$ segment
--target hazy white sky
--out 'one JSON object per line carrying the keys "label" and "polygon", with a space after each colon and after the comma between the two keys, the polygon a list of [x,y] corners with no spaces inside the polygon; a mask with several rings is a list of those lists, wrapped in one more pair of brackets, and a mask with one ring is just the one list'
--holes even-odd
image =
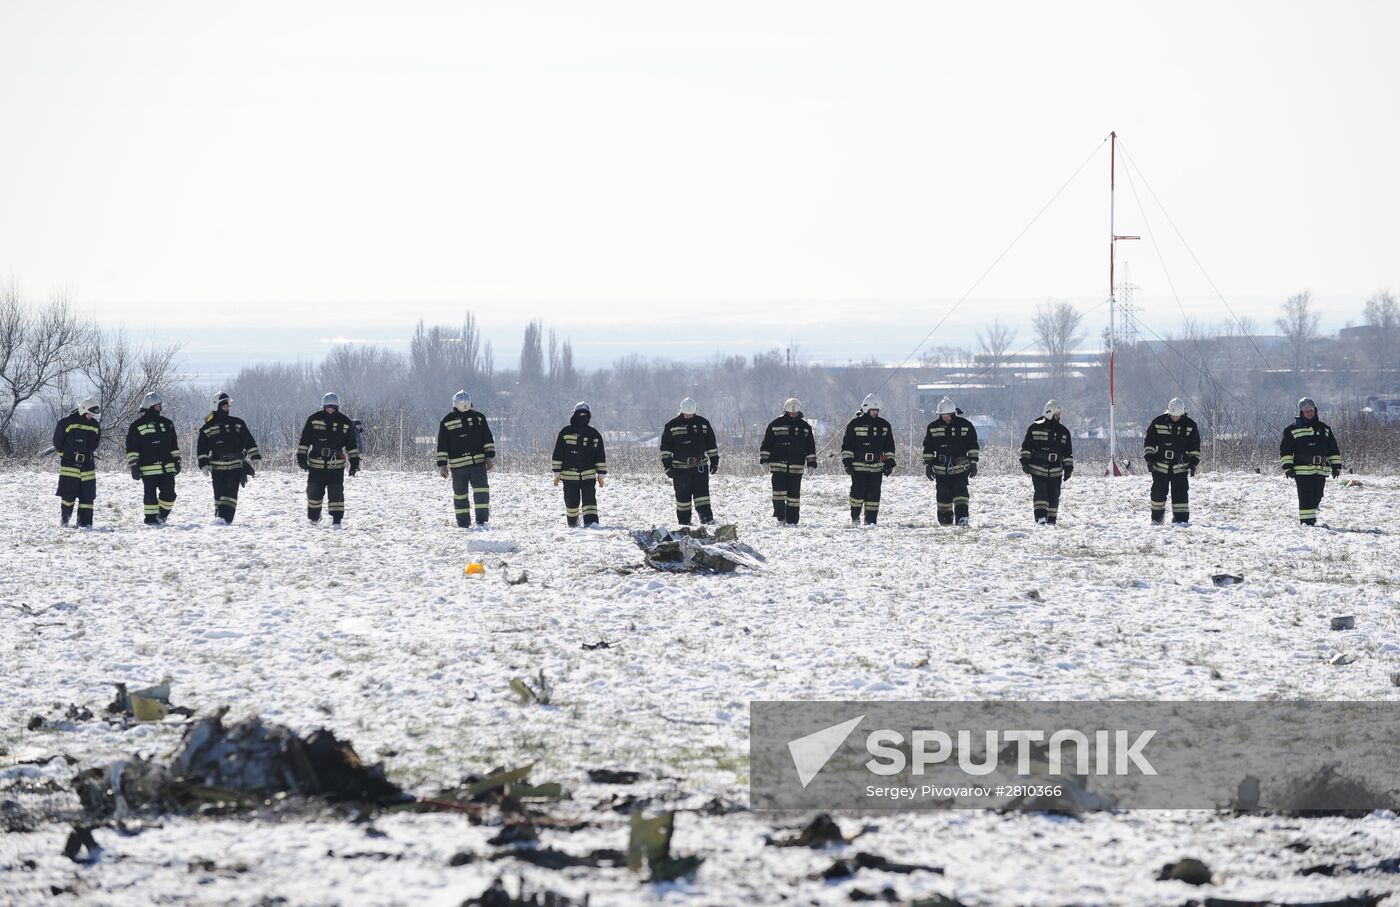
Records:
{"label": "hazy white sky", "polygon": [[[1389,2],[1014,3],[892,2],[288,3],[0,2],[0,266],[36,297],[61,287],[105,320],[143,326],[335,327],[345,334],[477,311],[487,325],[516,325],[533,316],[585,334],[621,321],[668,337],[685,322],[723,338],[750,318],[798,337],[877,322],[923,336],[1113,128],[1225,296],[1265,321],[1281,298],[1304,287],[1341,306],[1330,318],[1355,318],[1366,295],[1399,282],[1400,4]],[[1105,147],[948,325],[967,334],[993,313],[1019,323],[1047,296],[1093,304],[1105,296],[1108,158]],[[1169,270],[1192,313],[1212,322],[1226,317],[1155,205],[1145,226],[1130,189],[1120,181],[1119,230],[1156,229]],[[1150,242],[1124,250],[1149,305],[1148,317],[1167,331],[1181,319]]]}

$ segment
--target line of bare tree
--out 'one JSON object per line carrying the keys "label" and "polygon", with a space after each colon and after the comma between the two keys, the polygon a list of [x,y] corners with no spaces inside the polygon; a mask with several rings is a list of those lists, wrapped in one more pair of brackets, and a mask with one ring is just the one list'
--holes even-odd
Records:
{"label": "line of bare tree", "polygon": [[[470,311],[459,325],[416,325],[406,354],[375,345],[339,345],[320,362],[247,365],[223,387],[201,386],[180,372],[179,346],[135,342],[123,329],[100,330],[60,294],[42,303],[28,302],[13,283],[0,291],[0,455],[29,456],[45,448],[52,425],[82,397],[95,396],[104,409],[107,443],[118,445],[146,390],[157,389],[188,440],[206,413],[213,391],[229,391],[271,463],[290,465],[301,427],[326,390],[340,393],[347,413],[363,420],[365,455],[381,465],[415,468],[431,461],[437,424],[457,389],[466,389],[493,423],[504,468],[540,468],[576,400],[589,400],[615,460],[625,468],[653,468],[655,437],[682,397],[693,397],[716,428],[732,469],[756,469],[756,452],[765,426],[788,396],[797,396],[819,428],[825,456],[866,392],[880,389],[906,465],[918,461],[922,427],[933,415],[918,408],[915,385],[935,374],[950,376],[956,402],[988,422],[987,444],[1011,446],[1050,395],[1066,404],[1068,422],[1092,452],[1106,429],[1104,358],[1085,355],[1086,313],[1067,302],[1048,301],[1037,309],[1028,338],[997,319],[978,332],[978,350],[934,345],[922,351],[918,367],[893,371],[874,359],[839,367],[810,364],[796,346],[749,356],[718,355],[699,365],[631,355],[589,372],[575,366],[571,343],[539,320],[526,326],[517,363],[503,368]],[[1205,436],[1207,460],[1237,467],[1270,464],[1279,432],[1304,392],[1318,399],[1328,420],[1372,438],[1355,446],[1384,459],[1400,447],[1390,439],[1400,428],[1346,415],[1360,412],[1367,394],[1400,394],[1400,307],[1390,293],[1378,293],[1364,305],[1362,324],[1335,337],[1321,336],[1312,296],[1304,291],[1283,302],[1275,336],[1263,337],[1249,320],[1212,327],[1186,319],[1178,332],[1159,337],[1130,313],[1120,323],[1116,373],[1120,450],[1131,460],[1139,433],[1172,395],[1185,397]],[[1044,368],[1017,370],[1015,357],[1035,350]]]}
{"label": "line of bare tree", "polygon": [[133,418],[145,393],[151,388],[170,387],[177,407],[180,395],[177,373],[179,346],[134,342],[123,329],[105,330],[80,315],[66,295],[58,293],[39,305],[28,301],[14,281],[0,288],[0,455],[32,454],[49,436],[42,430],[70,411],[79,398],[95,397],[109,423],[125,425]]}

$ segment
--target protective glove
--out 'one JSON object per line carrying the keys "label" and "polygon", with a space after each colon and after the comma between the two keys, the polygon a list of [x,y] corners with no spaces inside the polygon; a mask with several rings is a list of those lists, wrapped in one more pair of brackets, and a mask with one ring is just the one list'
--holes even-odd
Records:
{"label": "protective glove", "polygon": [[717,472],[720,464],[720,458],[716,456],[709,459],[709,470],[712,474]]}
{"label": "protective glove", "polygon": [[978,466],[976,462],[969,463],[968,472],[968,478],[975,478],[978,473]]}
{"label": "protective glove", "polygon": [[1288,467],[1284,469],[1284,473],[1287,478],[1291,479],[1295,478],[1295,471],[1292,467]]}
{"label": "protective glove", "polygon": [[673,479],[675,475],[675,469],[671,467],[666,467],[664,471],[665,474],[668,479]]}
{"label": "protective glove", "polygon": [[350,463],[349,476],[356,477],[360,470],[360,460],[352,460]]}
{"label": "protective glove", "polygon": [[1073,467],[1069,465],[1063,466],[1063,480],[1067,481],[1071,478],[1073,471]]}
{"label": "protective glove", "polygon": [[1331,474],[1334,479],[1340,478],[1342,471],[1341,466],[1333,466],[1331,470]]}
{"label": "protective glove", "polygon": [[1021,466],[1023,473],[1030,475],[1032,474],[1032,469],[1031,465],[1029,461],[1022,461]]}
{"label": "protective glove", "polygon": [[890,476],[896,467],[896,462],[893,460],[886,460],[882,467],[882,475],[886,477]]}
{"label": "protective glove", "polygon": [[173,475],[180,475],[182,467],[180,460],[175,460],[173,463]]}
{"label": "protective glove", "polygon": [[200,470],[206,477],[210,475],[210,467],[207,465],[201,465],[199,468]]}
{"label": "protective glove", "polygon": [[926,465],[926,477],[930,480],[935,480],[934,464],[930,463]]}
{"label": "protective glove", "polygon": [[130,473],[133,480],[139,480],[142,478],[140,468],[138,465],[132,465],[130,469]]}
{"label": "protective glove", "polygon": [[485,468],[488,472],[494,470],[494,458],[490,458],[488,457],[485,462]]}
{"label": "protective glove", "polygon": [[303,470],[309,470],[309,466],[308,455],[299,452],[296,456],[296,461],[299,468]]}
{"label": "protective glove", "polygon": [[806,463],[805,471],[809,475],[814,474],[817,469],[818,464],[814,459]]}
{"label": "protective glove", "polygon": [[553,477],[553,484],[558,487],[562,480],[560,475],[556,473]]}
{"label": "protective glove", "polygon": [[441,466],[438,470],[440,477],[445,479],[450,477],[450,471],[449,467],[445,466]]}
{"label": "protective glove", "polygon": [[1193,462],[1188,465],[1188,472],[1190,477],[1195,477],[1197,470],[1197,464]]}
{"label": "protective glove", "polygon": [[[854,470],[853,463],[849,462],[844,462],[843,465],[844,470],[847,475],[854,475]],[[809,471],[812,465],[808,464]]]}
{"label": "protective glove", "polygon": [[597,478],[597,483],[600,488],[605,486],[605,477],[600,474]]}
{"label": "protective glove", "polygon": [[242,465],[243,467],[243,475],[245,480],[256,475],[256,472],[251,462],[252,461],[244,460]]}
{"label": "protective glove", "polygon": [[245,487],[248,483],[249,474],[246,472],[242,472],[240,479],[240,487]]}

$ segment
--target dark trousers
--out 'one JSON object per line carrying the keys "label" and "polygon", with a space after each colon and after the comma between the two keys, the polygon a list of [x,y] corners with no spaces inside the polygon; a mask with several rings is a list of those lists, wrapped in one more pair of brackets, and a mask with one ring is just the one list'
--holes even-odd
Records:
{"label": "dark trousers", "polygon": [[957,520],[967,519],[969,511],[969,489],[967,472],[950,475],[935,475],[935,481],[938,522],[942,525],[951,525]]}
{"label": "dark trousers", "polygon": [[1188,500],[1189,480],[1187,471],[1168,474],[1154,471],[1150,497],[1151,518],[1153,522],[1163,522],[1167,496],[1169,489],[1172,505],[1173,522],[1189,522],[1189,505]]}
{"label": "dark trousers", "polygon": [[165,521],[174,505],[176,498],[174,473],[162,473],[154,475],[142,475],[145,524],[157,524]]}
{"label": "dark trousers", "polygon": [[1034,516],[1038,523],[1042,518],[1049,524],[1056,524],[1062,483],[1062,476],[1053,476],[1045,477],[1032,475],[1033,482],[1034,498],[1033,504]]}
{"label": "dark trousers", "polygon": [[65,526],[71,518],[76,504],[78,526],[91,526],[93,522],[93,511],[96,493],[95,471],[73,467],[80,475],[60,475],[56,494],[61,498],[61,518]]}
{"label": "dark trousers", "polygon": [[863,510],[865,523],[869,525],[877,522],[883,475],[880,471],[858,471],[851,473],[851,487],[849,500],[852,521],[860,520]]}
{"label": "dark trousers", "polygon": [[216,505],[215,510],[216,518],[222,518],[228,523],[232,523],[236,512],[243,471],[239,468],[230,470],[211,470],[213,493]]}
{"label": "dark trousers", "polygon": [[471,525],[473,509],[478,524],[485,524],[489,519],[489,490],[486,466],[483,464],[453,468],[451,472],[454,501],[454,512],[458,527],[467,527]]}
{"label": "dark trousers", "polygon": [[779,522],[795,525],[799,522],[800,512],[800,492],[803,475],[802,471],[794,472],[772,472],[772,492],[774,515]]}
{"label": "dark trousers", "polygon": [[697,513],[702,524],[714,522],[709,495],[709,475],[707,467],[673,468],[672,482],[675,494],[677,521],[679,525],[690,525],[692,509]]}
{"label": "dark trousers", "polygon": [[1297,475],[1295,479],[1297,490],[1299,519],[1301,525],[1316,525],[1317,513],[1324,494],[1326,479],[1325,475]]}
{"label": "dark trousers", "polygon": [[571,527],[578,526],[580,515],[584,526],[599,523],[596,494],[596,478],[579,480],[563,479],[563,489],[567,523]]}
{"label": "dark trousers", "polygon": [[320,520],[323,498],[328,498],[328,508],[335,524],[341,524],[344,512],[344,489],[345,469],[313,469],[308,470],[307,489],[307,516],[314,523]]}

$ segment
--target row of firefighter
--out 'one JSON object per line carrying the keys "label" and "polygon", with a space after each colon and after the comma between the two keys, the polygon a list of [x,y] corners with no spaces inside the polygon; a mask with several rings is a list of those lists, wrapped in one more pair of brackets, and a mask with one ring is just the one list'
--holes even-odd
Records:
{"label": "row of firefighter", "polygon": [[[464,389],[453,395],[452,408],[439,423],[435,464],[443,478],[451,478],[454,515],[458,526],[485,525],[490,518],[489,473],[494,467],[497,448],[487,419]],[[307,475],[307,518],[315,524],[327,509],[334,525],[340,527],[345,511],[344,476],[356,476],[361,467],[359,422],[342,414],[338,395],[328,392],[303,426],[295,459]],[[720,468],[720,453],[713,428],[687,397],[661,433],[659,461],[674,488],[677,523],[714,522],[708,478]],[[936,483],[937,518],[940,525],[969,524],[970,480],[977,476],[980,453],[976,429],[948,397],[942,398],[925,433],[921,452],[927,478]],[[1142,452],[1151,472],[1150,511],[1152,522],[1164,522],[1169,498],[1173,522],[1189,522],[1189,482],[1200,462],[1200,435],[1182,400],[1175,397],[1147,428]],[[240,491],[255,474],[262,455],[245,422],[231,413],[232,398],[219,392],[197,432],[197,466],[211,480],[216,525],[233,523]],[[145,523],[164,526],[176,502],[175,480],[182,463],[176,428],[162,413],[161,395],[148,392],[126,435],[125,451],[132,478],[143,482]],[[550,461],[554,484],[561,487],[568,526],[598,526],[597,489],[606,483],[607,465],[603,436],[592,426],[590,405],[580,401],[557,436]],[[882,481],[896,470],[894,434],[874,394],[867,396],[843,433],[840,459],[849,478],[851,523],[877,523]],[[802,480],[819,466],[815,434],[796,397],[786,399],[781,414],[766,426],[758,460],[771,474],[773,518],[780,524],[796,525],[800,518]],[[1334,432],[1319,419],[1315,401],[1301,398],[1296,419],[1282,431],[1279,466],[1296,484],[1299,523],[1314,526],[1328,475],[1339,477],[1343,463]],[[62,525],[92,526],[101,412],[95,401],[86,400],[55,426],[53,445],[60,458],[58,488]],[[1062,424],[1063,406],[1051,399],[1027,429],[1019,451],[1020,468],[1031,478],[1033,518],[1040,524],[1056,524],[1062,485],[1074,472],[1072,435]]]}

